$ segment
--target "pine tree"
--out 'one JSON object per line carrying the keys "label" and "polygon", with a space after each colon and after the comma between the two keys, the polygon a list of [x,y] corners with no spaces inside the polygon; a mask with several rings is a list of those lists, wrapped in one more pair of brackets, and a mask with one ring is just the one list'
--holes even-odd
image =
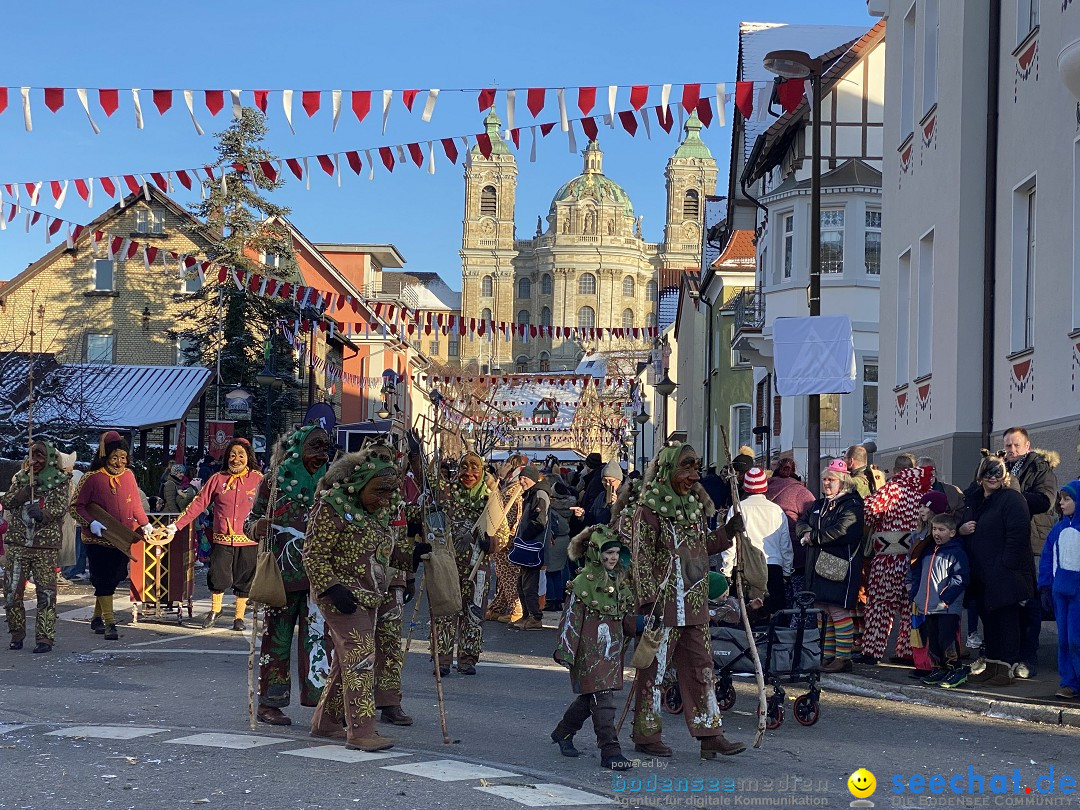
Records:
{"label": "pine tree", "polygon": [[[277,158],[260,145],[267,133],[264,114],[252,108],[243,108],[241,116],[218,136],[215,180],[203,179],[204,193],[202,201],[189,207],[210,232],[220,237],[206,252],[214,270],[221,265],[297,284],[300,280],[292,243],[283,221],[290,209],[272,203],[263,195],[282,186],[282,178],[269,179],[259,166]],[[268,392],[255,379],[266,364],[281,378],[293,379],[293,354],[280,328],[281,322],[299,318],[297,303],[261,297],[245,288],[240,290],[230,277],[220,284],[213,270],[200,291],[191,295],[190,306],[180,318],[186,326],[175,335],[184,342],[187,359],[220,370],[219,385],[240,386],[253,393],[252,421],[257,432],[264,428]],[[279,436],[286,426],[288,412],[298,407],[299,398],[294,388],[271,393],[271,431]],[[237,423],[235,434],[251,436],[251,426]]]}

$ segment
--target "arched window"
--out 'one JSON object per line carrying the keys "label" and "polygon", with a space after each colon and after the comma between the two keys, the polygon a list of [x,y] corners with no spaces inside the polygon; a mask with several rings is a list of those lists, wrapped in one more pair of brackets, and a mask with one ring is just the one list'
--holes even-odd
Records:
{"label": "arched window", "polygon": [[521,278],[518,283],[517,292],[518,298],[525,299],[531,298],[531,280],[528,278]]}
{"label": "arched window", "polygon": [[693,189],[689,189],[684,196],[684,208],[683,213],[684,219],[697,219],[699,216],[699,196],[697,190]]}
{"label": "arched window", "polygon": [[529,371],[528,364],[528,356],[521,356],[517,358],[516,365],[516,371],[519,373],[526,373]]}
{"label": "arched window", "polygon": [[551,274],[544,274],[541,279],[541,295],[549,295],[553,294],[553,280]]}
{"label": "arched window", "polygon": [[550,357],[549,353],[545,351],[540,354],[539,361],[539,371],[544,372],[550,372]]}
{"label": "arched window", "polygon": [[658,291],[657,282],[654,280],[649,280],[646,287],[646,301],[655,302],[658,298]]}
{"label": "arched window", "polygon": [[552,316],[551,309],[545,305],[541,310],[540,319],[540,326],[552,326]]}
{"label": "arched window", "polygon": [[481,315],[481,320],[490,321],[492,318],[492,312],[490,308],[483,308]]}
{"label": "arched window", "polygon": [[496,189],[492,186],[486,186],[481,190],[480,203],[480,212],[482,215],[497,216],[497,194]]}
{"label": "arched window", "polygon": [[584,273],[579,279],[578,290],[579,294],[595,294],[596,290],[596,277],[590,273]]}
{"label": "arched window", "polygon": [[627,275],[623,280],[623,297],[633,297],[635,293],[635,283],[633,277]]}
{"label": "arched window", "polygon": [[634,325],[634,319],[635,317],[633,309],[628,308],[623,311],[622,320],[622,328],[632,328]]}
{"label": "arched window", "polygon": [[595,327],[595,311],[590,307],[586,306],[579,309],[578,314],[578,328],[585,329],[590,329]]}
{"label": "arched window", "polygon": [[528,309],[523,309],[518,312],[517,317],[517,323],[526,325],[530,324],[530,313]]}
{"label": "arched window", "polygon": [[493,294],[493,280],[490,275],[486,275],[482,278],[481,287],[481,295],[485,297],[491,297]]}

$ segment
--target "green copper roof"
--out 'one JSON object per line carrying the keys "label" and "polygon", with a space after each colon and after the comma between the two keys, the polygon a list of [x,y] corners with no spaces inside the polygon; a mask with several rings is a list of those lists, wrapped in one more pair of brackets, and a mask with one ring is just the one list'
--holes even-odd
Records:
{"label": "green copper roof", "polygon": [[685,138],[672,157],[677,158],[694,158],[713,159],[712,154],[700,137],[700,132],[702,125],[694,111],[684,125]]}
{"label": "green copper roof", "polygon": [[[484,123],[486,132],[490,137],[493,155],[507,155],[511,154],[510,150],[507,145],[503,140],[500,134],[501,121],[492,108],[484,119]],[[479,156],[480,152],[478,145],[474,145],[470,151],[472,155]]]}
{"label": "green copper roof", "polygon": [[622,206],[626,216],[633,216],[633,205],[623,188],[602,173],[602,152],[596,141],[590,141],[584,152],[584,172],[566,183],[556,192],[548,212],[554,214],[557,203],[564,201],[575,201],[583,199],[591,199],[599,203],[614,203]]}

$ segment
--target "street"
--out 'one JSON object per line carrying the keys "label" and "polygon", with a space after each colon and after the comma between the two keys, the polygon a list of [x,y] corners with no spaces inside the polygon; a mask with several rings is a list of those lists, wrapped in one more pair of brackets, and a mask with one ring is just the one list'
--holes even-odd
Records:
{"label": "street", "polygon": [[[451,744],[443,745],[426,644],[426,621],[418,625],[404,673],[405,710],[417,719],[412,728],[381,726],[398,744],[383,754],[365,754],[307,736],[311,710],[291,705],[292,728],[249,727],[247,716],[247,634],[170,624],[122,624],[119,642],[106,642],[88,630],[89,589],[78,585],[62,590],[57,648],[49,655],[2,651],[0,661],[0,808],[172,808],[198,804],[212,807],[397,808],[564,806],[609,806],[616,802],[646,806],[847,806],[851,801],[846,778],[861,766],[877,775],[876,806],[971,806],[1031,800],[1047,805],[1072,803],[1063,776],[1078,776],[1077,733],[1065,728],[986,718],[951,710],[823,692],[820,722],[805,728],[793,721],[789,702],[802,691],[791,686],[786,723],[766,735],[762,748],[731,758],[702,762],[680,716],[666,716],[665,741],[675,749],[672,759],[641,760],[633,772],[602,772],[590,726],[575,738],[582,757],[561,758],[547,736],[572,697],[566,672],[552,662],[555,614],[545,614],[545,631],[521,632],[487,623],[486,650],[475,677],[454,673],[443,681]],[[1006,774],[1008,794],[976,797],[915,793],[920,775],[970,773],[984,774],[989,795],[992,775]],[[739,683],[736,707],[725,715],[727,736],[748,742],[753,738],[755,700],[751,683]],[[1053,768],[1054,794],[1023,792]],[[626,726],[621,735],[626,755],[634,757]],[[127,622],[126,602],[118,598],[119,615]],[[896,776],[907,789],[896,795]],[[196,617],[209,604],[196,602]]]}

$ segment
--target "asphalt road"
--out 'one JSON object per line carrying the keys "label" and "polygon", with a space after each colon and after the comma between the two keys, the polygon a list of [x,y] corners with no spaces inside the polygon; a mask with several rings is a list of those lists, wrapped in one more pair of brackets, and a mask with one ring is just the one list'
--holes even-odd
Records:
{"label": "asphalt road", "polygon": [[[189,806],[287,808],[516,808],[531,806],[849,806],[848,775],[861,766],[874,773],[879,787],[871,799],[877,807],[972,806],[1071,806],[1079,803],[1062,776],[1080,780],[1080,734],[1069,729],[981,717],[951,710],[825,693],[818,725],[803,728],[791,719],[790,699],[802,693],[798,686],[789,689],[788,721],[765,737],[762,747],[731,758],[702,762],[680,716],[666,716],[665,739],[676,751],[670,760],[643,760],[631,774],[603,772],[589,726],[577,737],[580,759],[561,758],[547,736],[572,697],[566,672],[552,662],[555,614],[545,614],[549,630],[524,633],[488,624],[485,656],[475,677],[453,674],[443,682],[451,744],[443,743],[426,645],[426,621],[419,626],[405,669],[405,709],[417,719],[411,728],[382,727],[398,743],[386,756],[373,758],[306,736],[311,710],[292,705],[287,711],[296,723],[290,728],[249,727],[247,709],[247,637],[229,630],[147,624],[122,625],[119,642],[106,642],[88,630],[89,590],[80,587],[63,589],[57,648],[48,656],[0,649],[0,808],[173,808]],[[741,682],[735,709],[725,715],[726,735],[750,742],[755,725],[753,688]],[[950,774],[985,778],[982,796],[929,793],[916,778]],[[1054,793],[1040,795],[1038,779],[1053,767]],[[624,728],[624,751],[634,756]],[[1007,794],[989,793],[1004,784]]]}

